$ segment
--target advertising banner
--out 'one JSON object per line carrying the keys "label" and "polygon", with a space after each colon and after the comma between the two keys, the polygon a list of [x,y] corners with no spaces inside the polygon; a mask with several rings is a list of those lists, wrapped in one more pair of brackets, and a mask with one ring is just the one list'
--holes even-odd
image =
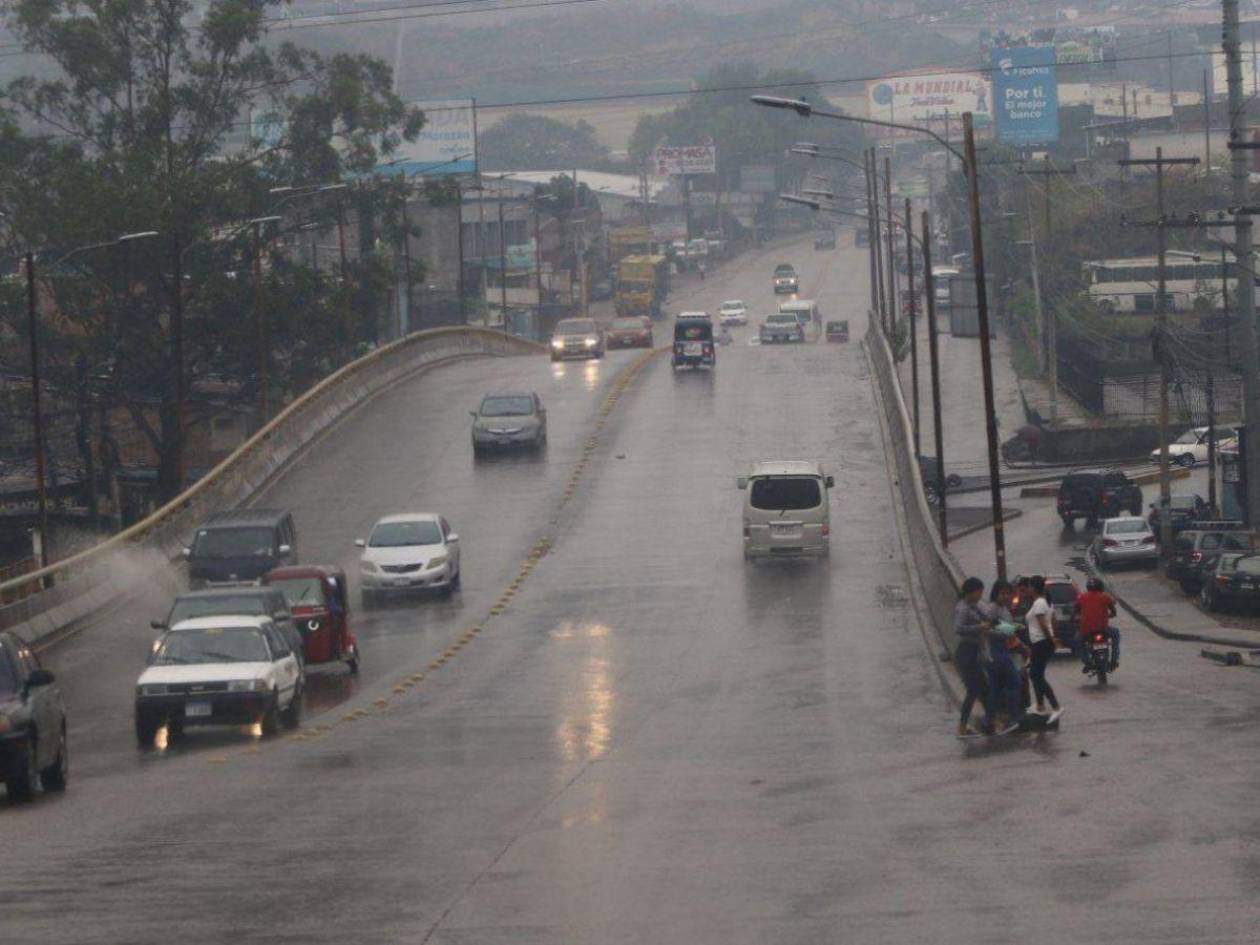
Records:
{"label": "advertising banner", "polygon": [[962,72],[901,76],[869,83],[867,87],[867,118],[911,124],[923,124],[949,115],[957,119],[962,113],[970,111],[976,127],[987,127],[991,119],[991,83],[979,73]]}
{"label": "advertising banner", "polygon": [[996,108],[996,131],[998,140],[1018,146],[1054,143],[1058,137],[1058,99],[1054,48],[1044,47],[1016,47],[994,50],[992,54],[994,92]]}
{"label": "advertising banner", "polygon": [[660,146],[653,151],[651,173],[657,176],[706,174],[716,173],[716,147],[712,145],[691,145],[689,146]]}
{"label": "advertising banner", "polygon": [[[1108,64],[1113,68],[1117,55],[1117,35],[1115,26],[1064,26],[1039,28],[1026,33],[1011,33],[1001,30],[994,32],[982,31],[980,36],[982,52],[986,58],[999,49],[1033,46],[1046,46],[1054,48],[1057,64]],[[1214,35],[1219,46],[1219,26]]]}
{"label": "advertising banner", "polygon": [[476,169],[476,145],[474,103],[472,99],[416,102],[411,104],[423,111],[425,118],[424,126],[414,142],[403,142],[391,156],[389,162],[377,168],[379,174],[393,174],[442,176],[456,174],[473,174]]}

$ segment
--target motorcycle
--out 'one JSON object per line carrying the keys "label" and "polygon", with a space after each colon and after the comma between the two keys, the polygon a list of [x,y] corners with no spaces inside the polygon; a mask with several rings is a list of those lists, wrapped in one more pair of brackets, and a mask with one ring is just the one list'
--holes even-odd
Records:
{"label": "motorcycle", "polygon": [[1111,641],[1105,633],[1099,632],[1094,632],[1081,640],[1081,644],[1085,649],[1085,674],[1096,677],[1100,686],[1107,685],[1113,657]]}

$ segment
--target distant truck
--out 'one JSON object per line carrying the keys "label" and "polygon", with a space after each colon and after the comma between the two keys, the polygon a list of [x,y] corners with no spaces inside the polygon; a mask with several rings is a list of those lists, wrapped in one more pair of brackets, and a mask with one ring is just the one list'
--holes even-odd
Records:
{"label": "distant truck", "polygon": [[614,265],[627,256],[643,256],[656,254],[661,250],[650,227],[642,225],[623,225],[611,228],[608,233],[608,250],[609,262]]}
{"label": "distant truck", "polygon": [[668,291],[669,283],[669,261],[664,255],[636,255],[623,258],[617,263],[617,280],[615,298],[615,311],[618,316],[647,316],[654,319],[659,317]]}

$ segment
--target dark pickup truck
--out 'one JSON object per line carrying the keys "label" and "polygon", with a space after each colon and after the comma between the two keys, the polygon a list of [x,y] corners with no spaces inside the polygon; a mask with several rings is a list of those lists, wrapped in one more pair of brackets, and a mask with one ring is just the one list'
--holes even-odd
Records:
{"label": "dark pickup truck", "polygon": [[1136,516],[1142,512],[1142,489],[1120,470],[1071,471],[1060,483],[1057,500],[1057,511],[1065,526],[1072,527],[1077,518],[1084,518],[1091,528],[1104,519],[1118,516],[1126,512]]}

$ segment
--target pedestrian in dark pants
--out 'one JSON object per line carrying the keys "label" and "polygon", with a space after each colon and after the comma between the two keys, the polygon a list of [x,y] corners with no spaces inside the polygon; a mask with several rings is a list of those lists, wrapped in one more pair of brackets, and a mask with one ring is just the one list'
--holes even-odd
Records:
{"label": "pedestrian in dark pants", "polygon": [[976,701],[980,699],[986,711],[984,730],[991,733],[993,716],[984,660],[984,649],[988,644],[986,634],[990,624],[988,619],[979,606],[984,587],[981,579],[970,577],[964,581],[954,615],[954,628],[957,641],[954,657],[957,669],[967,691],[961,707],[958,731],[959,737],[971,734],[970,717]]}
{"label": "pedestrian in dark pants", "polygon": [[1010,611],[1013,589],[1010,583],[1004,580],[996,580],[992,586],[988,604],[982,607],[992,625],[989,635],[989,659],[987,666],[990,700],[996,715],[994,723],[999,730],[1008,731],[1018,726],[1018,719],[1022,716],[1021,697],[1022,684],[1020,672],[1012,656],[1012,648],[1022,646],[1014,632],[1015,620]]}
{"label": "pedestrian in dark pants", "polygon": [[1031,653],[1030,676],[1036,701],[1036,712],[1045,714],[1047,702],[1055,714],[1060,710],[1060,705],[1053,690],[1045,675],[1047,667],[1058,645],[1053,626],[1053,612],[1046,598],[1044,577],[1035,576],[1030,579],[1035,600],[1026,617]]}

